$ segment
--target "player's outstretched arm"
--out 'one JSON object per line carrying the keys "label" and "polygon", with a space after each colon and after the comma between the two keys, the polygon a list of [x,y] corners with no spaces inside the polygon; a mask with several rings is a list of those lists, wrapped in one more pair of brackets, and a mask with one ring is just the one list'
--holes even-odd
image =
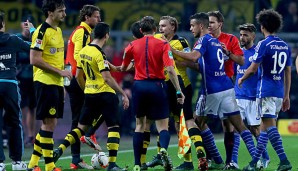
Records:
{"label": "player's outstretched arm", "polygon": [[173,66],[167,66],[166,68],[169,74],[170,79],[174,86],[178,95],[179,92],[179,96],[181,93],[181,96],[177,98],[177,100],[179,104],[183,104],[184,102],[185,97],[181,90],[181,88],[179,84],[178,78]]}
{"label": "player's outstretched arm", "polygon": [[238,80],[238,84],[241,88],[243,82],[251,76],[253,75],[258,71],[259,63],[256,63],[252,62],[251,64],[244,74],[243,77],[239,78]]}
{"label": "player's outstretched arm", "polygon": [[101,73],[103,77],[103,78],[108,85],[117,92],[121,94],[122,96],[123,104],[123,108],[126,109],[129,107],[129,100],[126,94],[114,79],[111,75],[109,71],[105,71],[101,72]]}
{"label": "player's outstretched arm", "polygon": [[177,55],[181,57],[182,58],[195,62],[197,62],[198,58],[201,57],[201,53],[198,51],[194,50],[191,52],[184,52],[173,49],[172,48],[172,52]]}

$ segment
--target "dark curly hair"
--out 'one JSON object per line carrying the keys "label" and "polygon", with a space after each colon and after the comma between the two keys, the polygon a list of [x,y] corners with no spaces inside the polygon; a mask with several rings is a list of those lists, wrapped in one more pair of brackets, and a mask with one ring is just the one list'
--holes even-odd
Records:
{"label": "dark curly hair", "polygon": [[281,29],[283,24],[282,17],[278,12],[272,9],[264,9],[257,14],[256,19],[258,23],[262,26],[270,33],[275,33],[279,31]]}

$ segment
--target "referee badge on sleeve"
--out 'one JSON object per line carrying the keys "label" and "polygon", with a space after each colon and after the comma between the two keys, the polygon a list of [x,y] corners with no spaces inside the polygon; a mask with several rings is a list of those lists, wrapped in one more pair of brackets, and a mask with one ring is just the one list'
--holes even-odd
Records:
{"label": "referee badge on sleeve", "polygon": [[168,55],[170,59],[173,59],[173,56],[172,51],[168,51]]}

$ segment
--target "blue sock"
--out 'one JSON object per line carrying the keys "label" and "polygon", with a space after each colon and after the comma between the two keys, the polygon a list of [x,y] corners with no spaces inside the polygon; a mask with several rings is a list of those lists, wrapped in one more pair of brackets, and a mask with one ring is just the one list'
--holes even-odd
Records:
{"label": "blue sock", "polygon": [[159,135],[159,139],[160,147],[163,148],[167,149],[170,141],[170,135],[168,131],[167,130],[163,130],[161,131],[160,131]]}
{"label": "blue sock", "polygon": [[238,154],[240,143],[240,137],[239,133],[234,133],[234,144],[232,156],[232,160],[233,162],[238,163]]}
{"label": "blue sock", "polygon": [[266,148],[266,146],[268,142],[268,137],[266,132],[261,132],[258,138],[256,139],[258,139],[257,144],[256,151],[253,158],[252,162],[255,163],[257,163],[259,161],[262,154]]}
{"label": "blue sock", "polygon": [[255,148],[254,143],[251,132],[249,130],[245,130],[240,133],[240,134],[242,138],[245,143],[249,153],[250,153],[251,157],[253,158],[255,152]]}
{"label": "blue sock", "polygon": [[204,144],[209,152],[211,156],[217,164],[223,163],[223,161],[219,152],[215,144],[214,138],[212,133],[208,127],[206,130],[201,131],[201,136],[203,140]]}
{"label": "blue sock", "polygon": [[[267,150],[268,138],[267,132],[263,132],[265,135],[266,133],[267,138],[267,142],[265,146],[265,148],[262,154],[262,158],[268,160],[270,159],[269,155]],[[255,138],[257,139],[257,142],[260,136]]]}
{"label": "blue sock", "polygon": [[287,157],[284,151],[283,145],[282,144],[282,140],[278,131],[276,127],[274,126],[267,128],[267,133],[270,141],[279,158],[281,161],[287,159]]}
{"label": "blue sock", "polygon": [[141,160],[140,162],[141,157],[141,153],[143,145],[143,133],[139,132],[135,132],[133,136],[133,145],[134,153],[135,161],[135,165],[141,165]]}

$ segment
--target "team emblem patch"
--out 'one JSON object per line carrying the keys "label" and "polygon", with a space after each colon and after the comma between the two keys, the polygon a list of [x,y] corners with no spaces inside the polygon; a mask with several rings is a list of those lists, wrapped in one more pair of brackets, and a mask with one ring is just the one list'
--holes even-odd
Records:
{"label": "team emblem patch", "polygon": [[40,48],[42,44],[42,40],[40,39],[36,39],[35,46],[36,48]]}
{"label": "team emblem patch", "polygon": [[255,53],[253,56],[253,60],[256,60],[258,55],[258,53]]}
{"label": "team emblem patch", "polygon": [[55,115],[56,114],[56,110],[53,106],[49,111],[50,116],[51,115]]}
{"label": "team emblem patch", "polygon": [[56,52],[56,48],[50,48],[50,52],[51,54],[55,54]]}

